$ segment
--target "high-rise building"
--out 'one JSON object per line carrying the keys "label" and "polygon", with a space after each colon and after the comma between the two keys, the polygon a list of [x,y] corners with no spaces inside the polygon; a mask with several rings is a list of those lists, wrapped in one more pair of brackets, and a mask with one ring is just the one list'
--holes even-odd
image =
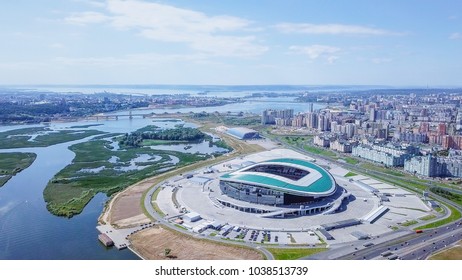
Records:
{"label": "high-rise building", "polygon": [[429,123],[427,122],[422,122],[420,125],[420,132],[423,133],[428,133],[429,131]]}
{"label": "high-rise building", "polygon": [[313,103],[309,103],[309,112],[312,113],[313,111]]}
{"label": "high-rise building", "polygon": [[346,123],[348,124],[345,124],[345,133],[348,139],[352,138],[355,134],[355,128],[356,128],[354,124],[350,123]]}
{"label": "high-rise building", "polygon": [[376,118],[376,112],[375,108],[370,108],[369,122],[370,121],[375,122]]}
{"label": "high-rise building", "polygon": [[318,128],[318,118],[317,114],[313,112],[314,113],[308,113],[306,119],[307,117],[307,127],[310,128],[314,129]]}
{"label": "high-rise building", "polygon": [[447,130],[446,132],[447,127],[445,123],[439,123],[437,129],[437,134],[440,136],[446,135],[447,134]]}

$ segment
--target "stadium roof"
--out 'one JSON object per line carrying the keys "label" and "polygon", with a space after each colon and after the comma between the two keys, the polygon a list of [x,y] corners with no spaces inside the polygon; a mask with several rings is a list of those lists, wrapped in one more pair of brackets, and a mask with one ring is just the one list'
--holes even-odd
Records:
{"label": "stadium roof", "polygon": [[235,128],[230,128],[226,131],[227,133],[227,134],[240,139],[253,138],[257,138],[258,136],[258,132],[255,130],[243,127],[233,127]]}
{"label": "stadium roof", "polygon": [[[316,196],[324,196],[332,194],[336,190],[336,185],[334,179],[326,170],[315,164],[301,159],[280,158],[258,163],[221,176],[221,180],[233,182],[252,184],[302,196],[307,196],[311,195]],[[307,175],[298,180],[294,180],[281,176],[275,174],[249,171],[248,170],[262,165],[280,165],[310,171]]]}

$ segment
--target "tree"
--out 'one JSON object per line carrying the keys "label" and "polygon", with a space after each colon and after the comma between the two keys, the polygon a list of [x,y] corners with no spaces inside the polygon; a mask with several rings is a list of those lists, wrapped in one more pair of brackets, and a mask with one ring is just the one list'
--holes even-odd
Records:
{"label": "tree", "polygon": [[171,253],[171,249],[169,248],[165,248],[164,251],[164,255],[165,257],[169,257],[170,253]]}

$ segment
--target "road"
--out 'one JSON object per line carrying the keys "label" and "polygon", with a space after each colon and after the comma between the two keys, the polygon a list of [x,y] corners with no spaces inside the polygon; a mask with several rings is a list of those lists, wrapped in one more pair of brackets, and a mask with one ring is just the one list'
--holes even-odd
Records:
{"label": "road", "polygon": [[[401,259],[406,260],[425,259],[429,256],[461,240],[462,238],[462,223],[458,221],[437,229],[428,230],[419,234],[414,232],[406,235],[400,238],[379,244],[366,248],[363,246],[354,248],[358,249],[352,253],[336,258],[339,259],[354,259],[358,260],[365,259],[387,259],[380,256],[381,253],[389,251]],[[372,239],[370,242],[374,242]]]}

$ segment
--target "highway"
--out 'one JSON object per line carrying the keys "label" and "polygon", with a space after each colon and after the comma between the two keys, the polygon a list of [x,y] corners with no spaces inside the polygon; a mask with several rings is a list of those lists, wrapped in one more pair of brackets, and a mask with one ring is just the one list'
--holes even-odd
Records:
{"label": "highway", "polygon": [[422,233],[411,233],[400,238],[379,244],[367,248],[363,247],[355,247],[358,249],[353,252],[336,259],[354,259],[358,260],[367,259],[388,259],[385,257],[380,257],[382,253],[389,251],[401,259],[406,260],[426,259],[429,256],[461,240],[462,238],[462,223],[458,221],[454,223],[449,224],[437,229],[428,230]]}

